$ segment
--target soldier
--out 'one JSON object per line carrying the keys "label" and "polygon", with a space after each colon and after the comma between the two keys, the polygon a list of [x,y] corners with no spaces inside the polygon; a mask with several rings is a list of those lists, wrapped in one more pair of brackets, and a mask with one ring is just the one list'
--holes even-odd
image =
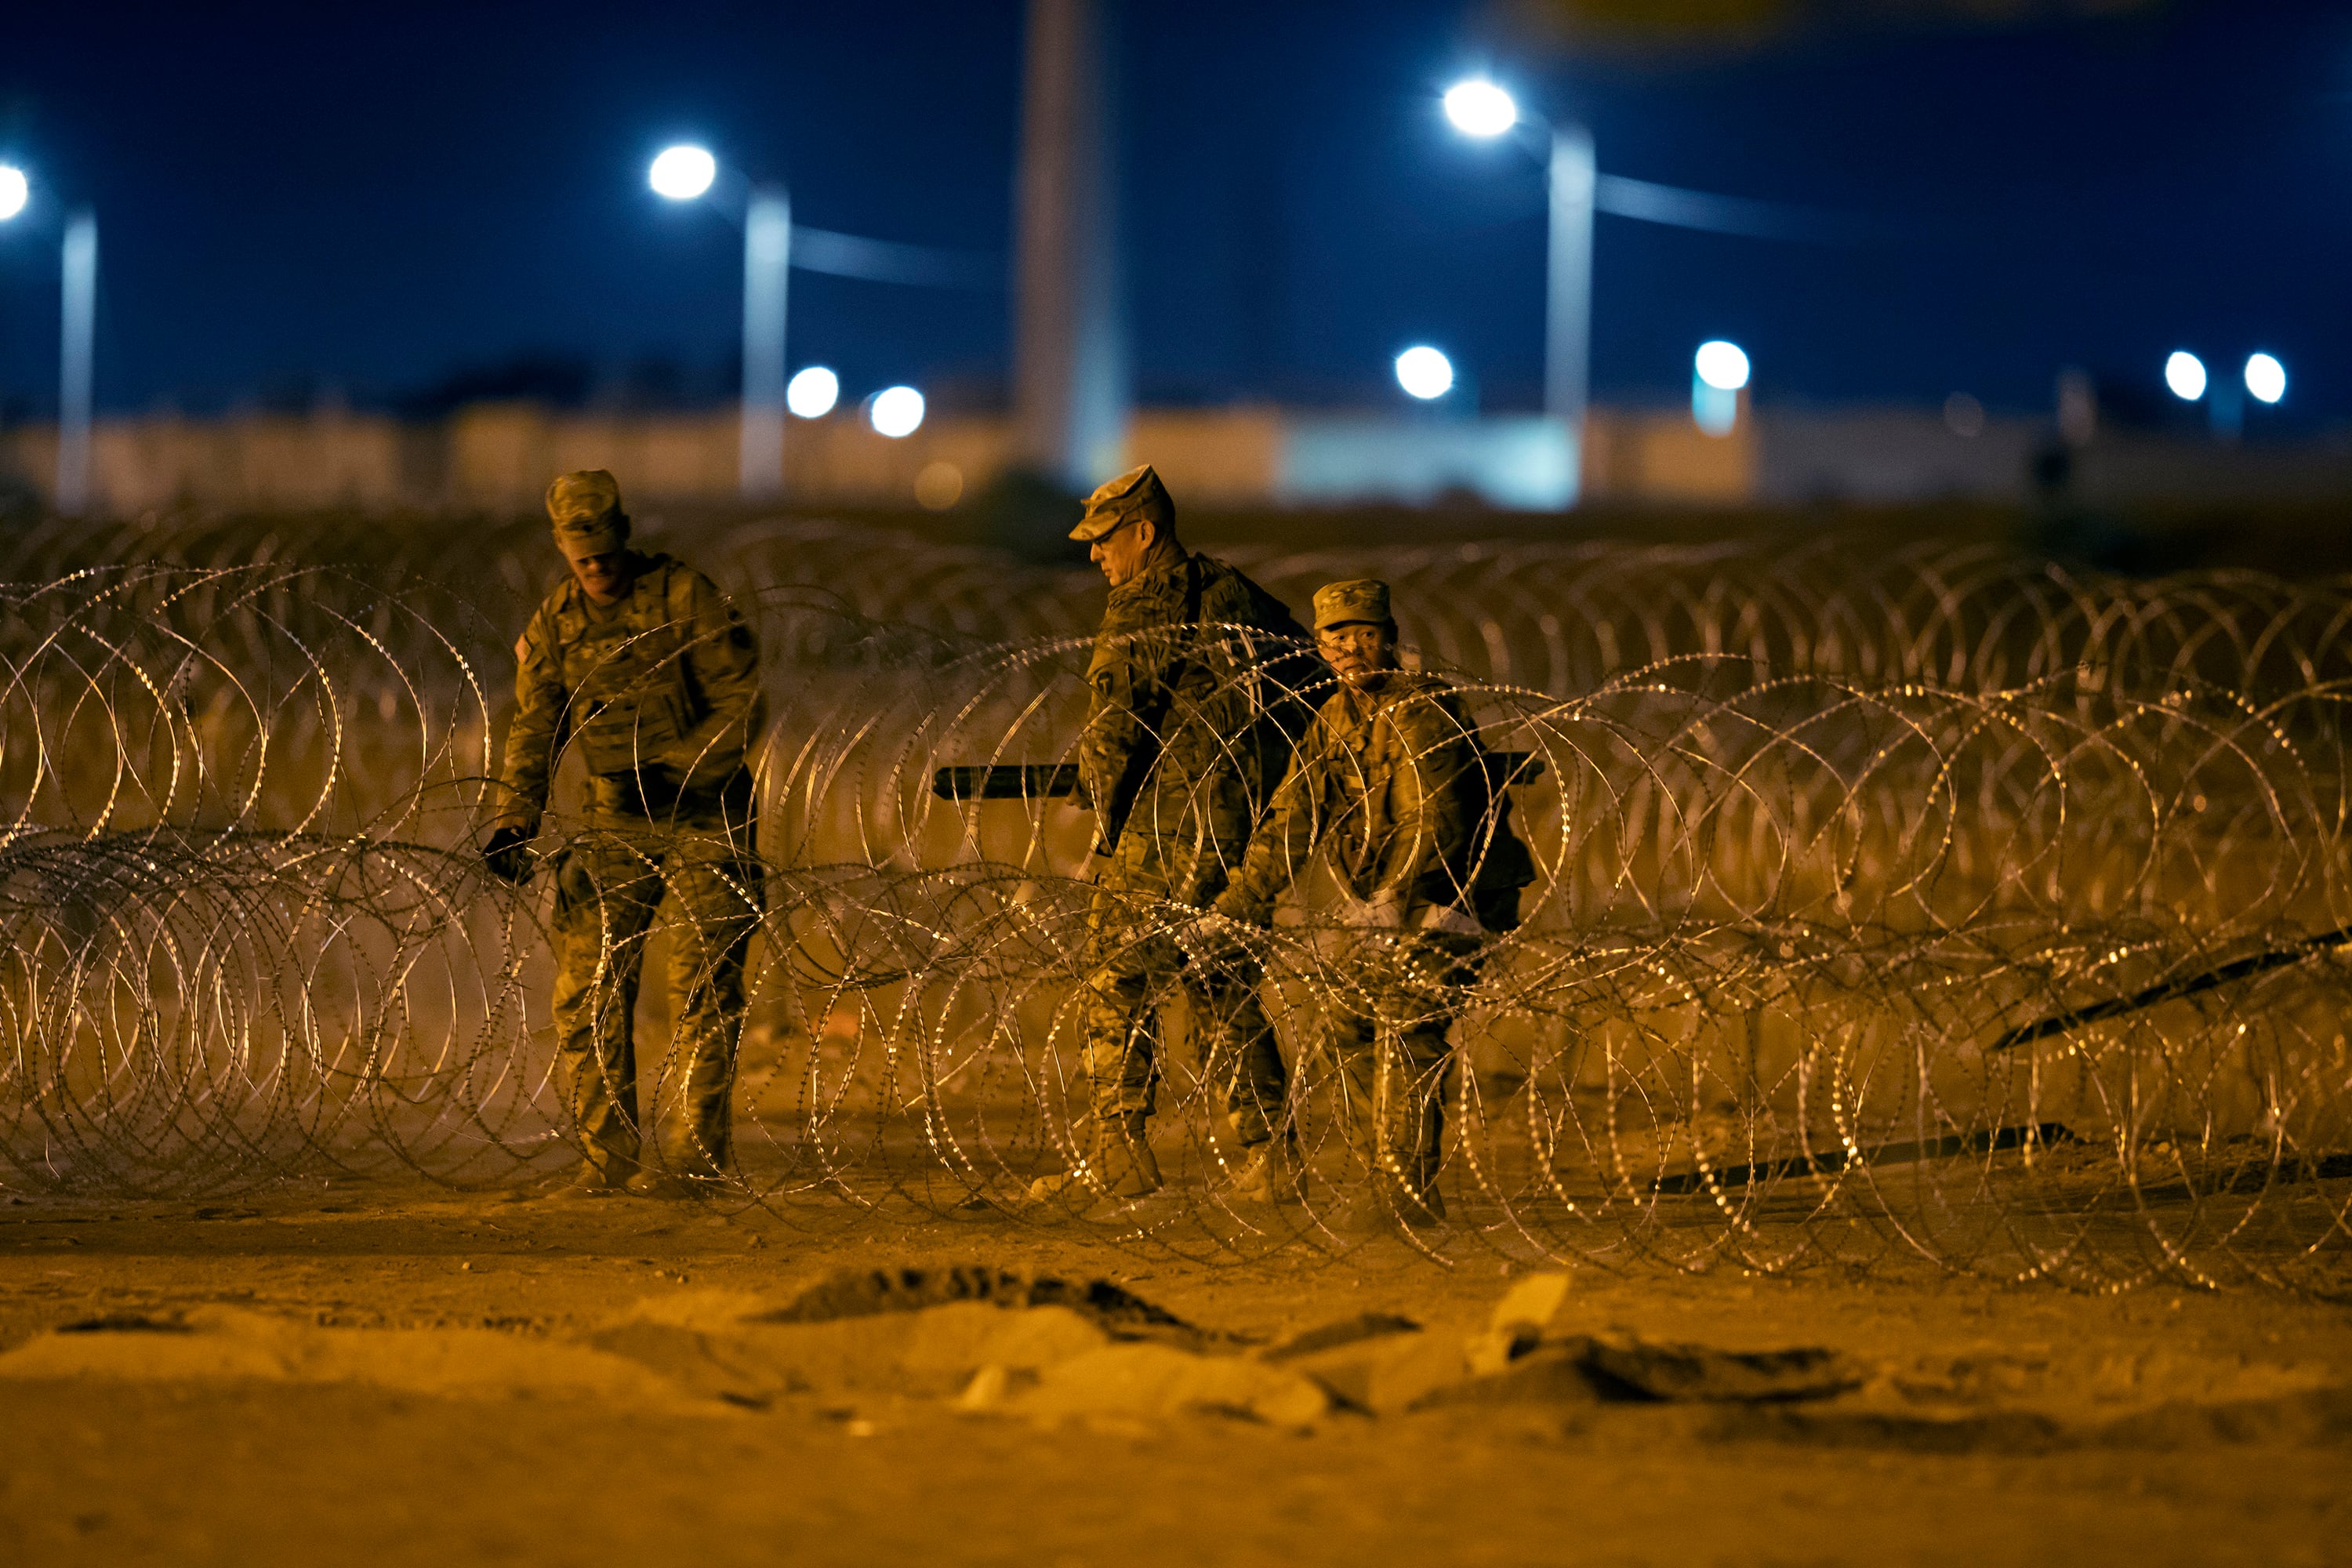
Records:
{"label": "soldier", "polygon": [[1491,782],[1477,737],[1443,679],[1400,669],[1388,585],[1370,579],[1329,584],[1313,597],[1317,647],[1340,680],[1304,738],[1237,874],[1199,925],[1213,948],[1223,921],[1266,927],[1276,901],[1323,847],[1342,890],[1341,919],[1360,932],[1349,983],[1322,998],[1346,1123],[1374,1179],[1369,1214],[1427,1225],[1445,1215],[1437,1179],[1449,1066],[1448,1029],[1476,972],[1483,934],[1516,928],[1520,889],[1533,879],[1533,860],[1507,823],[1508,804]]}
{"label": "soldier", "polygon": [[[558,967],[553,1003],[560,1063],[583,1157],[572,1190],[684,1198],[708,1194],[729,1166],[730,1077],[742,1016],[745,949],[762,911],[762,882],[753,849],[754,795],[746,752],[763,724],[757,647],[751,629],[710,580],[665,554],[633,552],[617,484],[607,471],[567,473],[551,485],[546,504],[571,574],[547,595],[516,646],[518,709],[508,733],[500,815],[483,851],[494,873],[520,883],[531,874],[526,844],[538,834],[555,766],[566,744],[581,752],[590,776],[586,828],[558,857],[553,931]],[[646,936],[667,898],[675,912],[670,959],[674,1038],[667,1064],[679,1113],[673,1139],[644,1163],[632,1026]]]}
{"label": "soldier", "polygon": [[1158,1001],[1180,973],[1192,993],[1202,1056],[1212,1081],[1220,1081],[1240,1158],[1232,1188],[1238,1196],[1270,1202],[1297,1192],[1293,1140],[1277,1136],[1286,1086],[1282,1059],[1257,996],[1258,973],[1246,963],[1185,969],[1164,905],[1207,906],[1239,864],[1270,785],[1282,775],[1293,740],[1309,718],[1303,705],[1282,695],[1320,673],[1301,647],[1306,633],[1282,604],[1229,564],[1187,551],[1176,538],[1173,501],[1148,464],[1107,483],[1091,495],[1071,538],[1086,542],[1111,591],[1087,672],[1090,710],[1077,747],[1080,804],[1097,815],[1084,1016],[1083,1069],[1090,1100],[1088,1138],[1070,1170],[1034,1181],[1030,1196],[1085,1205],[1102,1196],[1138,1197],[1162,1185],[1146,1128],[1156,1098]]}

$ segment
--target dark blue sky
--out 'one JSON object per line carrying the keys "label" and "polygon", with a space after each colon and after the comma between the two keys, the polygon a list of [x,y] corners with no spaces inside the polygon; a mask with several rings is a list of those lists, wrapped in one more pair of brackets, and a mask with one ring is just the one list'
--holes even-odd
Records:
{"label": "dark blue sky", "polygon": [[[1147,397],[1391,404],[1390,356],[1414,340],[1445,346],[1495,408],[1532,405],[1538,375],[1542,216],[1539,174],[1523,156],[1455,138],[1436,113],[1435,93],[1463,68],[1486,65],[1529,98],[1592,123],[1604,172],[1851,214],[1873,237],[1839,244],[1761,242],[1601,219],[1594,379],[1601,401],[1673,399],[1698,340],[1729,335],[1752,350],[1760,397],[1932,402],[1962,388],[1998,406],[2041,407],[2060,365],[2087,364],[2121,395],[2183,344],[2219,363],[2262,346],[2287,361],[2300,422],[2352,420],[2352,11],[2336,5],[2179,0],[2119,20],[1990,29],[1838,28],[1738,51],[1564,58],[1498,42],[1481,5],[1378,0],[1132,0],[1123,51],[1128,254],[1139,373]],[[535,350],[589,360],[608,381],[635,360],[680,362],[691,394],[721,388],[736,324],[739,238],[715,214],[665,206],[643,187],[644,161],[668,139],[694,135],[740,164],[789,180],[803,224],[1000,254],[1008,247],[1022,9],[1014,0],[933,0],[900,5],[65,7],[12,16],[0,70],[0,153],[32,168],[45,205],[89,200],[102,222],[101,403],[115,409],[265,399],[317,380],[378,401]],[[982,399],[1002,383],[1008,350],[1003,294],[925,290],[796,273],[792,361],[835,363],[855,393],[899,378]],[[55,231],[0,226],[0,398],[37,408],[54,395]]]}

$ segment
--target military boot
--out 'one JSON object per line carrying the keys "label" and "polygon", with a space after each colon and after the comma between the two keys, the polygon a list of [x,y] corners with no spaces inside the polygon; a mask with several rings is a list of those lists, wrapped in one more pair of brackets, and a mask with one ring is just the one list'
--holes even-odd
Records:
{"label": "military boot", "polygon": [[719,1195],[726,1189],[723,1177],[704,1173],[683,1174],[663,1171],[641,1170],[626,1182],[626,1190],[631,1195],[665,1201],[708,1201]]}
{"label": "military boot", "polygon": [[543,1196],[561,1199],[589,1198],[616,1195],[626,1190],[626,1180],[634,1166],[621,1166],[583,1159],[570,1173],[545,1181],[540,1190]]}
{"label": "military boot", "polygon": [[1399,1220],[1415,1227],[1443,1223],[1446,1216],[1445,1205],[1437,1182],[1442,1148],[1443,1105],[1434,1096],[1415,1096],[1412,1103],[1395,1108],[1384,1131],[1381,1174]]}
{"label": "military boot", "polygon": [[1248,1157],[1232,1179],[1230,1190],[1234,1197],[1253,1202],[1269,1204],[1296,1204],[1304,1201],[1307,1185],[1306,1167],[1293,1134],[1286,1132],[1250,1149]]}
{"label": "military boot", "polygon": [[1027,1191],[1031,1201],[1057,1200],[1075,1207],[1086,1207],[1104,1197],[1136,1198],[1159,1191],[1163,1184],[1156,1161],[1148,1142],[1146,1112],[1129,1112],[1109,1122],[1097,1119],[1089,1149],[1069,1170],[1034,1179]]}

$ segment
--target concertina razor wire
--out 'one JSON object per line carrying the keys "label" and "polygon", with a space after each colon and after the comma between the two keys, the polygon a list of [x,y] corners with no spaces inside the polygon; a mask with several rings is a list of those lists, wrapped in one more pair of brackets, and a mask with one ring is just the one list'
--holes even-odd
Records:
{"label": "concertina razor wire", "polygon": [[[1163,1048],[1153,1130],[1167,1192],[1087,1214],[1103,1233],[1207,1259],[1357,1243],[1328,1222],[1364,1180],[1326,1028],[1332,1017],[1458,1011],[1442,1095],[1448,1224],[1407,1233],[1423,1252],[1635,1268],[1937,1267],[2114,1290],[2151,1279],[2305,1287],[2341,1257],[2352,1193],[2352,1068],[2346,1047],[2346,593],[2243,573],[2132,582],[2078,578],[2002,550],[1924,547],[1859,565],[1843,552],[1508,543],[1234,557],[1293,604],[1335,576],[1387,576],[1407,642],[1452,684],[1477,749],[1507,759],[1511,821],[1537,863],[1517,930],[1484,936],[1466,981],[1415,983],[1410,943],[1345,922],[1312,879],[1245,951],[1201,948],[1191,907],[1084,884],[1094,818],[1053,792],[1082,722],[1097,579],[826,523],[748,527],[701,547],[760,634],[771,715],[756,752],[763,884],[733,1089],[733,1201],[786,1215],[844,1204],[1066,1219],[1022,1195],[1082,1141],[1081,997],[1101,942],[1181,940],[1201,967],[1253,964],[1292,1071],[1281,1118],[1303,1151],[1303,1204],[1235,1203],[1228,1064]],[[18,553],[57,575],[10,585],[0,718],[0,1187],[26,1194],[206,1197],[319,1174],[496,1187],[547,1178],[575,1160],[548,1010],[547,876],[518,890],[482,868],[520,597],[547,569],[518,533],[468,594],[404,561],[362,568],[254,563],[249,538],[138,566]],[[1208,628],[1252,702],[1323,700],[1330,678],[1262,638]],[[677,1089],[657,1016],[639,1034],[647,1121]],[[540,840],[554,855],[583,829],[574,776]],[[645,942],[677,949],[674,906]],[[1171,983],[1168,1018],[1199,1005]]]}

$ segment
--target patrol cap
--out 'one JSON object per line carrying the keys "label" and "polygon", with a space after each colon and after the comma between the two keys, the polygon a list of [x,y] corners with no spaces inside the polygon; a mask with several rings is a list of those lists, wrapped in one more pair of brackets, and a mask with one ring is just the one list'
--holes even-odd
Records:
{"label": "patrol cap", "polygon": [[621,497],[617,482],[608,470],[597,469],[566,473],[551,483],[545,501],[557,540],[587,547],[591,553],[602,553],[619,549],[628,537],[628,520],[621,509]]}
{"label": "patrol cap", "polygon": [[1143,519],[1156,522],[1163,532],[1174,527],[1175,514],[1174,505],[1156,470],[1147,463],[1104,483],[1086,499],[1082,519],[1067,536],[1074,541],[1091,543],[1129,521]]}
{"label": "patrol cap", "polygon": [[1313,628],[1319,632],[1339,625],[1357,623],[1392,624],[1389,584],[1376,579],[1358,579],[1332,583],[1318,590],[1313,596]]}

